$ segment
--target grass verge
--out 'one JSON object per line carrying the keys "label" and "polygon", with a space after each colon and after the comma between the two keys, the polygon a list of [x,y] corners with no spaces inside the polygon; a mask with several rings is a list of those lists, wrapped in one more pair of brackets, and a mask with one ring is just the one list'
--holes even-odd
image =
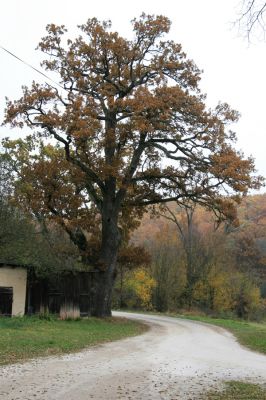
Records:
{"label": "grass verge", "polygon": [[37,357],[74,352],[89,346],[137,335],[143,333],[147,328],[144,324],[134,321],[118,318],[112,318],[102,319],[92,318],[77,320],[67,320],[65,321],[54,318],[47,320],[36,317],[15,317],[11,318],[0,318],[0,365],[21,361]]}
{"label": "grass verge", "polygon": [[226,382],[226,386],[224,391],[220,392],[209,392],[205,400],[266,400],[266,389],[263,387],[258,385],[247,383],[235,381]]}
{"label": "grass verge", "polygon": [[222,327],[228,330],[233,333],[241,344],[253,350],[261,353],[266,354],[266,323],[259,323],[243,321],[239,320],[225,319],[214,318],[205,316],[182,315],[177,317],[179,317],[198,321],[208,323]]}

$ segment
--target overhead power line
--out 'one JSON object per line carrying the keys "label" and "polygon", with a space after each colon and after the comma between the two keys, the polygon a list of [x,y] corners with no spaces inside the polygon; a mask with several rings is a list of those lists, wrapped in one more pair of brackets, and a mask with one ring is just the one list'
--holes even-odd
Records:
{"label": "overhead power line", "polygon": [[[48,76],[44,73],[33,66],[16,55],[2,46],[0,44],[0,48],[7,53],[21,62],[27,66],[32,69],[36,72],[40,74],[47,79],[52,82],[59,87],[64,90],[66,90],[65,88],[55,81]],[[50,86],[52,86],[47,81],[46,83]]]}

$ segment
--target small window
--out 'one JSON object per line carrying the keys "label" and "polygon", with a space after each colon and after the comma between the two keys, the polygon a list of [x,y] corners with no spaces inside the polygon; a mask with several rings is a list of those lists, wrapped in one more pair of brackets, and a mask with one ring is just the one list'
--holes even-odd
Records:
{"label": "small window", "polygon": [[0,287],[0,316],[11,316],[12,314],[13,293],[13,288],[11,287]]}

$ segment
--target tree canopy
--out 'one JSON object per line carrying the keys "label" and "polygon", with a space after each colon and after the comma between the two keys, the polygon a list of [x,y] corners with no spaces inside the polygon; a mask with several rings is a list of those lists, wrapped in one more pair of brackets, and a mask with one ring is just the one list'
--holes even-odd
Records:
{"label": "tree canopy", "polygon": [[13,163],[19,165],[20,170],[17,188],[22,203],[47,217],[56,219],[64,228],[83,254],[90,255],[90,260],[99,272],[98,302],[98,315],[109,315],[111,292],[118,251],[124,232],[134,228],[145,207],[174,200],[181,203],[188,199],[219,211],[220,215],[233,217],[232,201],[247,193],[248,189],[260,187],[261,178],[254,176],[254,161],[234,149],[235,136],[229,126],[240,116],[226,104],[220,104],[213,110],[208,110],[205,105],[205,97],[199,89],[200,71],[182,50],[181,45],[163,38],[170,30],[170,21],[164,16],[143,15],[132,21],[134,38],[129,40],[112,31],[110,21],[101,22],[94,18],[88,20],[86,24],[79,26],[81,33],[75,40],[65,39],[68,30],[63,26],[47,25],[47,35],[40,41],[39,48],[47,57],[42,64],[47,70],[57,74],[61,89],[33,82],[31,89],[23,86],[23,96],[17,101],[7,101],[5,122],[14,127],[28,126],[34,133],[24,141],[5,141],[4,145]]}

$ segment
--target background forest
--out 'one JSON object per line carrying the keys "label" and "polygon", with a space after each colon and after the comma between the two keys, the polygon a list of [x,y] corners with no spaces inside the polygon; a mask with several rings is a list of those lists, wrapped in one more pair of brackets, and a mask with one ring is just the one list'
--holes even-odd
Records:
{"label": "background forest", "polygon": [[176,312],[182,310],[199,311],[210,314],[223,316],[237,316],[243,318],[262,319],[266,314],[266,194],[253,196],[248,196],[237,209],[238,216],[237,223],[233,226],[227,223],[216,225],[214,215],[202,208],[188,205],[181,207],[172,203],[164,211],[162,215],[153,216],[149,214],[145,215],[140,226],[133,236],[132,241],[135,245],[143,245],[151,257],[151,262],[145,267],[134,269],[128,267],[120,268],[115,290],[115,306],[122,307],[152,309],[163,312],[168,311]]}

